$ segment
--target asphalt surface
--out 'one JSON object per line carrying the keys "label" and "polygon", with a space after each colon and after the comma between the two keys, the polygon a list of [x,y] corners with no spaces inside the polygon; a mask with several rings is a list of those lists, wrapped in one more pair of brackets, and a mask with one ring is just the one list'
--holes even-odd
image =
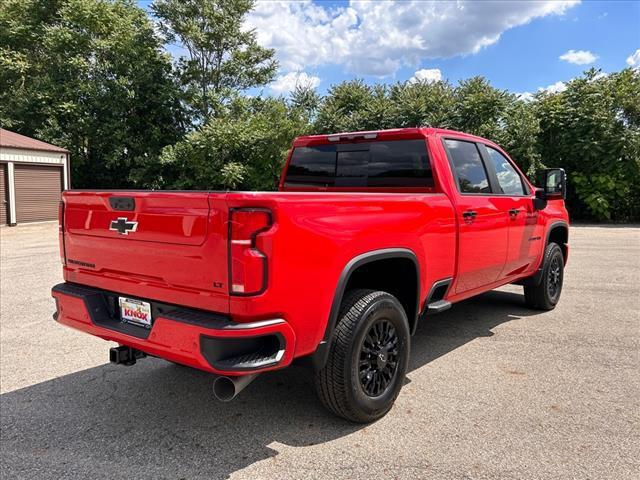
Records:
{"label": "asphalt surface", "polygon": [[507,287],[458,305],[420,325],[412,345],[412,359],[407,382],[390,414],[370,426],[351,425],[324,411],[314,394],[310,375],[300,367],[262,375],[233,402],[224,405],[212,399],[210,375],[149,358],[130,368],[108,365],[108,343],[60,326],[50,319],[54,306],[48,290],[61,279],[55,223],[0,229],[1,242],[0,351],[0,440],[3,478],[268,479],[305,478],[425,478],[436,479],[543,478],[639,479],[640,462],[640,228],[610,227],[574,227],[571,233],[571,250],[562,299],[555,311],[543,313],[525,309],[520,287]]}

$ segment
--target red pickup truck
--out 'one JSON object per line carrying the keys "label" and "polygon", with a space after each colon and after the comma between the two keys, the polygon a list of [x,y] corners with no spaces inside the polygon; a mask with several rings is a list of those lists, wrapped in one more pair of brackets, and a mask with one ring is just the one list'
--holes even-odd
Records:
{"label": "red pickup truck", "polygon": [[545,170],[543,188],[535,189],[501,148],[488,140],[458,132],[427,127],[299,137],[294,142],[276,192],[148,191],[64,191],[61,202],[59,235],[65,282],[53,287],[57,322],[119,344],[110,350],[111,362],[130,365],[146,354],[217,374],[213,390],[219,399],[230,400],[260,372],[284,368],[298,358],[312,366],[320,400],[333,412],[352,421],[369,422],[382,416],[390,409],[401,388],[407,367],[411,335],[424,318],[447,309],[454,303],[509,283],[523,284],[526,303],[533,308],[552,309],[559,300],[568,253],[568,216],[564,204],[566,181],[562,169]]}

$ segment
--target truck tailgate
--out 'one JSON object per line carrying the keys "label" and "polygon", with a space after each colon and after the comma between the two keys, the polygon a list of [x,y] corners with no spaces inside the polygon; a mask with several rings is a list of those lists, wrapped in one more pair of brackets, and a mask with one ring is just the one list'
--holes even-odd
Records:
{"label": "truck tailgate", "polygon": [[63,193],[64,209],[64,252],[66,259],[65,280],[135,296],[184,305],[203,306],[215,311],[228,313],[227,220],[226,194],[201,192],[105,191],[67,191]]}

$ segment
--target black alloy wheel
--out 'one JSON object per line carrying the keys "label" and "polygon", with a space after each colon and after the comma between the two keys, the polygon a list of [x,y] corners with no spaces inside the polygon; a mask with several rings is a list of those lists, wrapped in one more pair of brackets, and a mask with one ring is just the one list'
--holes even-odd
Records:
{"label": "black alloy wheel", "polygon": [[360,376],[360,384],[365,393],[371,397],[377,397],[384,393],[391,384],[397,371],[398,361],[398,346],[399,340],[394,327],[387,319],[381,319],[372,325],[363,340],[360,352],[359,372]]}
{"label": "black alloy wheel", "polygon": [[558,256],[554,256],[551,261],[549,266],[548,273],[547,286],[549,297],[555,299],[559,292],[560,287],[561,271],[560,260]]}

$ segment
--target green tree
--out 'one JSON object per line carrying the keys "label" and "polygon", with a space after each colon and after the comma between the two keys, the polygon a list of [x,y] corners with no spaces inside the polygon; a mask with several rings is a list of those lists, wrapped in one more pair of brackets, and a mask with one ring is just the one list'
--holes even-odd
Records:
{"label": "green tree", "polygon": [[297,112],[301,121],[306,121],[306,123],[310,123],[314,121],[317,115],[319,109],[323,99],[318,95],[314,88],[308,85],[297,85],[292,93],[291,91],[289,102],[293,112]]}
{"label": "green tree", "polygon": [[274,59],[274,51],[257,45],[255,31],[243,29],[243,22],[247,14],[254,6],[254,0],[156,0],[152,5],[152,9],[159,22],[160,29],[168,42],[176,42],[187,51],[187,55],[179,59],[178,68],[186,102],[191,109],[196,124],[202,124],[214,116],[219,103],[235,92],[269,83],[273,78],[277,69],[277,63]]}
{"label": "green tree", "polygon": [[307,133],[308,124],[296,109],[291,107],[281,98],[247,98],[237,96],[230,100],[216,117],[200,128],[190,133],[181,141],[165,149],[160,162],[151,162],[137,174],[150,188],[274,190],[282,169],[292,138]]}
{"label": "green tree", "polygon": [[395,107],[395,126],[409,127],[424,126],[443,128],[450,128],[452,120],[454,100],[452,87],[448,82],[440,81],[436,82],[421,81],[413,83],[408,82],[402,83],[397,83],[390,88],[390,100]]}
{"label": "green tree", "polygon": [[585,218],[626,220],[640,217],[638,208],[640,173],[640,132],[637,122],[638,104],[640,100],[640,72],[629,69],[606,76],[593,68],[580,77],[568,83],[564,93],[544,94],[537,99],[536,108],[541,127],[538,149],[545,164],[566,168],[570,183],[569,200],[574,216]]}
{"label": "green tree", "polygon": [[346,131],[366,130],[368,125],[367,118],[369,109],[373,100],[372,88],[365,84],[362,80],[356,80],[343,82],[330,88],[320,107],[314,128],[317,133],[330,133]]}
{"label": "green tree", "polygon": [[158,156],[164,146],[174,143],[182,134],[179,92],[171,79],[171,64],[145,12],[127,0],[4,0],[0,9],[0,123],[7,128],[66,147],[71,151],[73,186],[78,187],[127,187],[136,185],[128,174],[136,165]]}
{"label": "green tree", "polygon": [[474,77],[467,80],[462,80],[455,89],[454,96],[454,103],[452,115],[453,119],[452,124],[453,128],[494,140],[498,138],[502,126],[501,121],[504,117],[505,110],[512,100],[512,96],[508,92],[492,87],[484,77]]}
{"label": "green tree", "polygon": [[535,179],[544,167],[538,149],[538,137],[540,133],[540,120],[536,115],[534,104],[512,98],[505,108],[501,121],[500,129],[496,135],[495,141],[508,152],[511,157],[529,178]]}

